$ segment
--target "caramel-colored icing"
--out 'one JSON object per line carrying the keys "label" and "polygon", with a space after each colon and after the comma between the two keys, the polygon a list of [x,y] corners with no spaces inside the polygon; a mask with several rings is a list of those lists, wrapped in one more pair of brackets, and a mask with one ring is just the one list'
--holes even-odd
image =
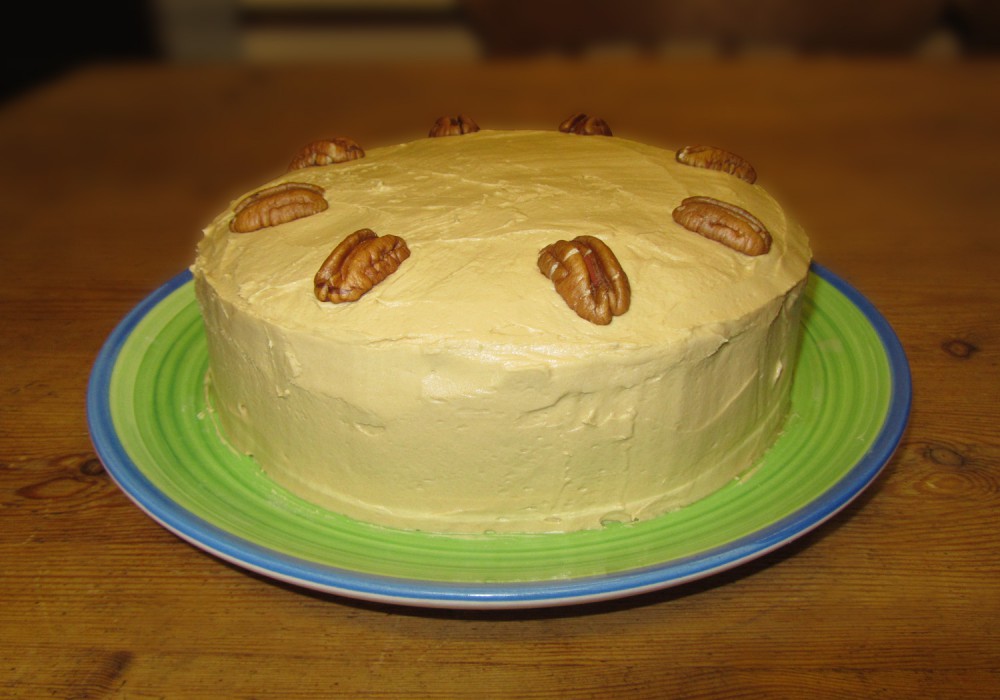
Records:
{"label": "caramel-colored icing", "polygon": [[[484,131],[369,150],[363,160],[293,171],[277,179],[322,185],[330,208],[312,216],[243,235],[230,232],[231,207],[207,228],[193,269],[209,342],[211,398],[224,433],[236,448],[252,454],[275,481],[307,499],[355,518],[389,526],[445,532],[563,531],[652,517],[706,496],[746,470],[776,438],[785,418],[799,328],[799,300],[811,253],[803,231],[763,189],[723,173],[678,164],[672,152],[622,138],[534,131]],[[584,234],[596,236],[612,248],[631,284],[631,308],[605,327],[576,316],[536,265],[540,248]],[[355,303],[321,303],[313,294],[313,276],[337,242],[361,227],[404,238],[412,254],[400,268]],[[671,210],[690,195],[711,196],[747,209],[767,226],[774,240],[769,254],[750,258],[687,230],[672,221]]]}

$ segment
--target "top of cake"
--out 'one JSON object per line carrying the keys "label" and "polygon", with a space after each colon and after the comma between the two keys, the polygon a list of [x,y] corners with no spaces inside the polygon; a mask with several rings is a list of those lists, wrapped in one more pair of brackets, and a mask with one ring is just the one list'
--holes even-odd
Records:
{"label": "top of cake", "polygon": [[[653,346],[738,317],[785,293],[802,280],[811,256],[805,233],[761,187],[727,173],[683,164],[668,150],[613,136],[588,137],[557,131],[481,131],[443,138],[429,138],[368,150],[363,157],[339,163],[292,170],[261,188],[290,182],[314,185],[328,205],[319,213],[246,233],[232,233],[233,208],[222,213],[206,228],[195,267],[228,300],[284,327],[347,342],[442,344],[506,360],[598,354],[618,346]],[[615,255],[631,286],[630,308],[606,325],[594,324],[574,312],[539,267],[539,251],[559,240],[571,240],[581,235],[599,238]],[[314,292],[314,276],[336,245],[360,228],[401,238],[410,251],[398,268],[356,301],[335,304],[319,300]],[[710,197],[750,212],[771,234],[767,253],[751,256],[683,227],[672,213],[688,197]]]}

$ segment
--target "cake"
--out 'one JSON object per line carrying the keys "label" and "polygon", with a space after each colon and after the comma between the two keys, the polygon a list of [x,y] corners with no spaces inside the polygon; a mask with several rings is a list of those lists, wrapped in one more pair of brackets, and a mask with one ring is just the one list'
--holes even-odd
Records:
{"label": "cake", "polygon": [[486,130],[464,117],[438,120],[428,137],[368,150],[342,136],[308,145],[285,174],[236,200],[206,228],[192,269],[209,350],[208,398],[221,433],[236,450],[251,455],[274,483],[319,506],[376,525],[441,533],[564,532],[653,518],[707,496],[748,472],[780,434],[787,414],[810,251],[805,233],[758,183],[748,161],[713,146],[669,150],[612,135],[604,121],[579,115],[547,130]]}

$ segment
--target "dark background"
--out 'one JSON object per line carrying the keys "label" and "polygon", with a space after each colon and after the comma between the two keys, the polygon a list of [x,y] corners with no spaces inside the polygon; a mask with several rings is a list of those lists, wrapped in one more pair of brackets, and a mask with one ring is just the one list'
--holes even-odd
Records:
{"label": "dark background", "polygon": [[[3,67],[0,100],[7,100],[79,66],[97,62],[129,60],[151,61],[165,58],[157,40],[155,19],[149,3],[138,1],[132,2],[84,3],[75,2],[52,4],[29,1],[18,7],[16,21],[8,19],[6,23],[7,38],[3,43]],[[95,6],[101,8],[99,13],[94,11]]]}
{"label": "dark background", "polygon": [[[399,59],[400,31],[426,36],[435,31],[468,37],[464,46],[474,46],[474,59],[553,55],[585,57],[612,46],[615,56],[625,49],[635,54],[674,58],[686,54],[725,56],[760,53],[800,56],[815,54],[909,56],[922,59],[967,59],[996,54],[1000,45],[1000,3],[995,0],[838,0],[831,2],[803,2],[799,0],[553,0],[412,0],[408,2],[349,0],[304,3],[293,0],[138,0],[99,3],[23,4],[18,9],[19,18],[7,23],[0,101],[7,101],[78,67],[108,61],[244,61],[253,58],[240,41],[245,32],[282,31],[292,60],[376,60],[381,56]],[[305,44],[290,38],[296,30],[325,30],[331,30],[327,50],[311,57]],[[365,56],[333,51],[351,31],[364,32]],[[411,58],[420,58],[420,43],[410,47]],[[377,40],[382,29],[387,37],[381,46]],[[439,52],[427,58],[449,58]]]}

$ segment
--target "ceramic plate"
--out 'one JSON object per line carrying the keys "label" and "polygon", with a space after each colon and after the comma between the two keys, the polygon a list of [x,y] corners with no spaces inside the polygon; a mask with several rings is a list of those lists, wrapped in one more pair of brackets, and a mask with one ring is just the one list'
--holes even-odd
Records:
{"label": "ceramic plate", "polygon": [[791,415],[781,438],[747,477],[684,509],[641,523],[568,534],[449,536],[395,530],[362,523],[309,504],[276,485],[249,459],[232,451],[220,437],[206,402],[203,380],[208,365],[205,340],[190,273],[181,273],[141,303],[115,329],[95,362],[88,394],[88,416],[93,443],[112,478],[137,505],[159,523],[194,545],[247,569],[300,586],[359,599],[446,608],[505,608],[561,605],[618,598],[672,586],[720,572],[760,556],[808,532],[841,510],[877,476],[897,446],[908,418],[911,389],[907,361],[898,340],[885,320],[864,297],[826,269],[814,264],[805,295],[803,347],[794,380]]}

